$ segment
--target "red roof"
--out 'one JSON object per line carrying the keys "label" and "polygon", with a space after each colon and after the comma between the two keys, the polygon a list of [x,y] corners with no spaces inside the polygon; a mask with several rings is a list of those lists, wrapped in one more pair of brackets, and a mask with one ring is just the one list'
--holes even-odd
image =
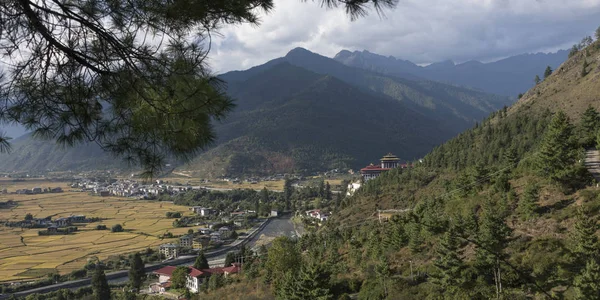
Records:
{"label": "red roof", "polygon": [[229,267],[224,267],[223,270],[226,273],[237,273],[241,270],[240,266],[236,264]]}
{"label": "red roof", "polygon": [[205,270],[201,271],[193,267],[190,267],[189,270],[189,276],[194,277],[198,277],[205,274]]}
{"label": "red roof", "polygon": [[176,268],[175,266],[166,266],[153,272],[154,274],[165,275],[171,277],[173,272]]}
{"label": "red roof", "polygon": [[[222,267],[214,268],[199,270],[193,267],[188,267],[188,275],[192,277],[196,277],[205,276],[213,274],[234,273],[239,272],[241,268],[237,263],[229,267]],[[167,266],[155,271],[154,270],[154,274],[165,275],[171,277],[173,272],[177,268],[174,266]]]}
{"label": "red roof", "polygon": [[384,171],[391,170],[388,168],[382,168],[378,165],[370,165],[364,168],[360,169],[361,172],[366,171]]}

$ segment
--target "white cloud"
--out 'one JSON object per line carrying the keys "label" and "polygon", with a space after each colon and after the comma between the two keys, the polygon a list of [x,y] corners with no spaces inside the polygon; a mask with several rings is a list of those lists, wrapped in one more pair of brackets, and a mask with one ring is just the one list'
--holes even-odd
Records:
{"label": "white cloud", "polygon": [[342,49],[357,50],[368,50],[375,53],[393,56],[422,64],[449,59],[460,62],[472,59],[486,61],[527,52],[550,51],[568,47],[586,35],[590,35],[600,23],[600,0],[401,0],[395,9],[386,12],[386,18],[380,19],[374,11],[367,17],[351,22],[341,8],[329,10],[320,7],[318,3],[295,0],[275,0],[275,10],[262,18],[263,22],[260,26],[240,25],[221,29],[222,36],[214,40],[211,56],[211,64],[216,72],[248,68],[286,54],[291,48],[302,47],[327,56],[333,56]]}

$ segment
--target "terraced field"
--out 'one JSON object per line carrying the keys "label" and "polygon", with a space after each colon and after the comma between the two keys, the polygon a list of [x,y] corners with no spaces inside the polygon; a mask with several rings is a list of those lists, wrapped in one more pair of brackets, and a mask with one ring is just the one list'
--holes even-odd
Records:
{"label": "terraced field", "polygon": [[[28,212],[36,218],[51,216],[53,219],[73,215],[82,215],[103,218],[103,221],[85,224],[76,224],[80,231],[70,235],[38,236],[38,229],[11,228],[0,226],[0,282],[35,278],[56,270],[63,274],[82,267],[89,258],[96,257],[103,259],[113,255],[131,252],[155,246],[172,240],[161,240],[158,236],[168,231],[177,234],[185,233],[190,228],[173,228],[172,220],[165,217],[166,212],[173,211],[189,214],[187,207],[172,204],[113,197],[98,197],[78,192],[65,192],[57,194],[23,195],[0,195],[0,201],[14,200],[18,202],[18,206],[8,209],[0,209],[0,220],[21,221]],[[69,189],[65,183],[43,182],[22,182],[0,181],[0,190],[6,187],[10,191],[20,188],[37,186],[46,187],[62,186],[65,191]],[[94,228],[99,224],[104,224],[109,228],[116,224],[122,224],[126,232],[112,233],[108,230],[98,231]]]}

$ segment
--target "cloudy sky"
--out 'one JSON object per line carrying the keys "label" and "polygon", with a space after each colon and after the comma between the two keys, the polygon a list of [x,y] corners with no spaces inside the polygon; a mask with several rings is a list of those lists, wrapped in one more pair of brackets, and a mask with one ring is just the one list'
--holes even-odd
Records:
{"label": "cloudy sky", "polygon": [[268,15],[262,17],[262,24],[258,26],[242,25],[227,27],[220,30],[221,36],[212,41],[211,64],[215,72],[219,73],[232,70],[245,69],[283,55],[294,47],[303,47],[326,56],[333,56],[342,49],[355,50],[368,50],[375,53],[407,59],[419,64],[425,64],[448,59],[461,62],[473,59],[484,61],[491,61],[516,54],[538,52],[551,52],[561,49],[566,49],[586,35],[591,35],[600,24],[600,0],[401,0],[395,9],[386,12],[386,18],[381,18],[373,11],[368,17],[352,22],[344,13],[342,8],[328,10],[319,6],[318,2],[295,0],[275,0],[275,9]]}

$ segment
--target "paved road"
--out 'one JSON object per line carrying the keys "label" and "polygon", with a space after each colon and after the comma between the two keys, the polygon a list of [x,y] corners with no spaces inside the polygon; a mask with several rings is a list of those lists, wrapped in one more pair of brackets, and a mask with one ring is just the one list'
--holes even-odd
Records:
{"label": "paved road", "polygon": [[586,151],[585,165],[586,167],[589,171],[593,175],[597,182],[600,182],[600,151],[595,149],[590,149]]}
{"label": "paved road", "polygon": [[[236,249],[240,244],[245,243],[250,248],[254,248],[259,241],[263,241],[267,238],[273,238],[284,235],[291,237],[297,237],[299,233],[294,230],[294,226],[289,218],[276,218],[271,220],[265,224],[255,229],[249,233],[250,239],[239,239],[228,247],[210,252],[205,253],[211,266],[218,266],[223,264],[227,253]],[[45,293],[64,288],[76,289],[90,285],[90,278],[78,280],[65,282],[53,285],[14,293],[18,296],[22,297],[34,293]],[[146,271],[151,272],[160,268],[166,265],[191,265],[195,261],[196,255],[186,255],[164,263],[146,265]],[[106,275],[109,282],[113,284],[127,281],[127,270],[108,273]],[[5,299],[9,295],[0,295],[0,299]]]}

